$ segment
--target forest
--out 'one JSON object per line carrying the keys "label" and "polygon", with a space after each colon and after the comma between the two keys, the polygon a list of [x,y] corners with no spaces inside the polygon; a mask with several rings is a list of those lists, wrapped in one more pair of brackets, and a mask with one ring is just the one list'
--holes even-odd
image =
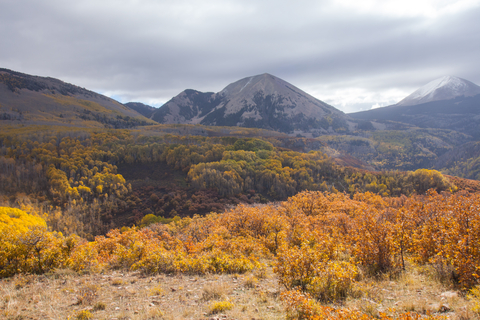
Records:
{"label": "forest", "polygon": [[[27,129],[19,128],[6,128],[0,135],[0,184],[4,203],[27,205],[48,216],[48,222],[55,230],[68,234],[74,233],[92,239],[94,235],[105,234],[110,228],[136,224],[147,214],[169,218],[207,213],[211,211],[220,212],[227,206],[242,203],[262,203],[285,200],[303,190],[338,192],[344,192],[350,195],[367,191],[387,196],[422,194],[432,187],[437,191],[455,191],[457,187],[446,177],[434,170],[421,169],[411,172],[392,171],[372,172],[339,165],[320,151],[298,152],[274,146],[275,139],[241,138],[230,136],[219,137],[156,135],[138,130],[75,130],[64,128],[53,131],[46,127],[31,127]],[[125,177],[142,177],[142,166],[151,168],[143,174],[145,179],[131,179],[128,183]],[[115,225],[114,221],[119,221],[124,225]]]}
{"label": "forest", "polygon": [[[20,274],[43,274],[59,269],[95,273],[116,270],[138,271],[144,274],[240,274],[273,266],[275,276],[284,289],[281,295],[290,319],[370,319],[369,315],[354,310],[330,307],[324,304],[340,303],[349,297],[360,294],[356,285],[360,280],[387,275],[393,279],[412,266],[432,269],[436,275],[480,304],[478,291],[480,262],[480,224],[478,182],[447,176],[435,170],[395,171],[374,172],[340,165],[321,151],[299,152],[281,146],[276,137],[255,138],[230,135],[212,137],[168,134],[139,129],[83,129],[33,126],[29,127],[5,127],[0,134],[0,278],[8,278]],[[401,313],[394,316],[384,313],[382,319],[417,319],[413,313]],[[431,314],[430,319],[442,318]]]}

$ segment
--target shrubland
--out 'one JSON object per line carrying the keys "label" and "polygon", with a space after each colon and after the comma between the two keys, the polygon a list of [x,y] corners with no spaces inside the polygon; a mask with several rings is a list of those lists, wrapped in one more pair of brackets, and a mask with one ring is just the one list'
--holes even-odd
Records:
{"label": "shrubland", "polygon": [[[0,267],[2,277],[10,277],[20,273],[43,273],[58,269],[70,269],[77,272],[99,273],[110,270],[139,271],[146,275],[165,274],[241,274],[247,272],[261,272],[272,265],[276,277],[284,290],[282,294],[291,318],[304,319],[343,319],[349,318],[370,319],[359,310],[332,308],[332,304],[340,304],[350,297],[362,294],[359,285],[363,279],[389,276],[392,280],[400,276],[408,268],[431,268],[439,278],[449,283],[450,287],[465,293],[471,292],[472,299],[476,299],[480,253],[478,246],[480,239],[480,198],[477,194],[456,193],[437,193],[431,189],[426,195],[394,198],[387,198],[371,193],[358,193],[351,197],[346,194],[311,191],[302,192],[281,203],[249,206],[239,205],[221,214],[213,214],[176,219],[167,224],[154,223],[142,228],[136,227],[110,230],[105,236],[98,236],[91,242],[74,235],[66,237],[60,233],[48,231],[42,218],[16,209],[2,208],[0,218]],[[394,316],[403,319],[416,319],[416,315],[399,315],[385,311],[384,319]]]}

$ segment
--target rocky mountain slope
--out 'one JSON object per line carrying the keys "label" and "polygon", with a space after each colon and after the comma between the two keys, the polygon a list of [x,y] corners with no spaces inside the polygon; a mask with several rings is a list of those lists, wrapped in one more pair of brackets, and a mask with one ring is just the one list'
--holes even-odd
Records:
{"label": "rocky mountain slope", "polygon": [[266,129],[290,133],[305,133],[315,136],[328,133],[348,133],[354,125],[344,113],[325,103],[311,96],[285,81],[269,74],[263,74],[242,79],[231,84],[218,93],[209,92],[205,93],[194,90],[186,90],[170,100],[152,115],[152,119],[160,123],[170,124],[175,123],[198,124],[217,126],[237,126]]}
{"label": "rocky mountain slope", "polygon": [[59,125],[69,125],[95,127],[109,127],[118,128],[155,123],[137,112],[108,97],[62,81],[57,79],[29,75],[5,69],[0,69],[0,120],[7,123],[40,124]]}

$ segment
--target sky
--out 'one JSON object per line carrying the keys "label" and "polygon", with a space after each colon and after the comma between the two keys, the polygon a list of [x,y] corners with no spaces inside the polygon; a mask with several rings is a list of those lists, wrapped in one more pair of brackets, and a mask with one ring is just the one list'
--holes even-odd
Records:
{"label": "sky", "polygon": [[264,73],[270,73],[347,113],[394,104],[428,82],[446,75],[461,77],[480,85],[480,0],[332,0],[115,0],[0,0],[0,67],[34,75],[53,77],[109,96],[121,102],[137,101],[158,107],[187,88],[207,92],[218,92],[231,83],[243,78]]}

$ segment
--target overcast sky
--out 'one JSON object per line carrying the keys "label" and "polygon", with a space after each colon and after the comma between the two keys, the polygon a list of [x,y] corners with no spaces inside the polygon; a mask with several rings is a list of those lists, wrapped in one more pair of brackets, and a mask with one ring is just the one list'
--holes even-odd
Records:
{"label": "overcast sky", "polygon": [[110,96],[122,102],[136,101],[159,106],[185,89],[218,92],[229,84],[242,78],[267,72],[281,78],[314,96],[346,112],[393,104],[428,82],[445,75],[459,76],[480,85],[480,0],[449,1],[445,0],[337,0],[333,1],[311,0],[77,0],[0,0],[0,67],[35,75],[54,77]]}

